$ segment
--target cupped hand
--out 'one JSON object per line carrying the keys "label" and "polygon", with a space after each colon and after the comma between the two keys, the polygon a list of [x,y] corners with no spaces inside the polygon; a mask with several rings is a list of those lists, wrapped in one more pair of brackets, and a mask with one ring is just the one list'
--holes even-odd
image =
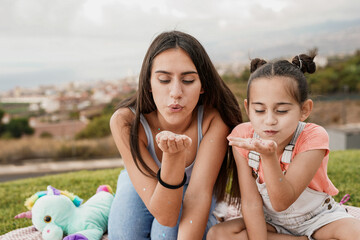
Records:
{"label": "cupped hand", "polygon": [[177,153],[182,151],[190,147],[192,143],[192,139],[189,137],[185,135],[181,135],[168,131],[163,131],[159,133],[158,133],[155,138],[159,148],[164,152],[169,153]]}
{"label": "cupped hand", "polygon": [[271,140],[266,140],[258,138],[244,138],[230,137],[228,138],[229,142],[230,147],[231,146],[235,146],[237,147],[246,149],[250,151],[255,151],[261,154],[266,154],[264,155],[272,154],[276,153],[277,149],[277,145],[275,141]]}

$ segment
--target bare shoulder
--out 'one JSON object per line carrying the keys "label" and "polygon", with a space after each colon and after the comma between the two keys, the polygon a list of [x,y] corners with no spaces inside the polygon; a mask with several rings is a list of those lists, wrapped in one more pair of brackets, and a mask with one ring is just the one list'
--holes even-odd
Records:
{"label": "bare shoulder", "polygon": [[110,120],[110,127],[113,128],[121,128],[126,126],[132,121],[134,117],[134,113],[128,108],[119,108],[121,109],[117,109],[113,114]]}
{"label": "bare shoulder", "polygon": [[221,119],[220,113],[219,113],[217,109],[212,107],[208,107],[204,108],[203,122],[210,121],[211,121],[217,118],[220,119]]}
{"label": "bare shoulder", "polygon": [[226,124],[224,122],[219,112],[216,108],[211,107],[207,107],[204,109],[203,122],[203,134],[204,134],[212,127],[218,128],[221,131],[228,128]]}
{"label": "bare shoulder", "polygon": [[134,118],[134,115],[132,111],[128,108],[121,108],[115,111],[110,119],[110,129],[115,141],[118,142],[126,141],[130,133],[130,125]]}

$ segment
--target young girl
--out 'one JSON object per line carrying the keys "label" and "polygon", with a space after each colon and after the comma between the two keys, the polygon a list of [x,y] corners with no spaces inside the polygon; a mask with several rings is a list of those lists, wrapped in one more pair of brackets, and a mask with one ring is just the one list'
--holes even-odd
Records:
{"label": "young girl", "polygon": [[340,239],[360,239],[360,221],[351,216],[332,198],[338,191],[327,176],[327,166],[329,154],[328,136],[324,128],[312,123],[303,123],[312,111],[313,103],[307,96],[307,84],[304,72],[314,73],[316,68],[314,61],[315,53],[310,56],[303,54],[293,58],[292,63],[283,60],[272,63],[267,63],[263,60],[255,59],[251,62],[251,75],[248,83],[247,98],[244,103],[250,122],[241,124],[235,128],[228,137],[229,143],[233,148],[239,175],[238,176],[241,194],[241,207],[243,217],[216,225],[209,231],[207,239]]}
{"label": "young girl", "polygon": [[121,103],[119,108],[112,117],[110,123],[112,134],[125,165],[125,170],[121,172],[118,181],[116,195],[111,208],[109,219],[109,236],[110,240],[175,239],[203,239],[208,229],[217,222],[213,212],[217,200],[224,199],[228,175],[234,161],[228,158],[228,146],[226,137],[235,126],[241,123],[241,114],[237,100],[219,76],[203,47],[194,37],[179,31],[163,32],[154,39],[145,56],[140,73],[138,91],[135,95]]}

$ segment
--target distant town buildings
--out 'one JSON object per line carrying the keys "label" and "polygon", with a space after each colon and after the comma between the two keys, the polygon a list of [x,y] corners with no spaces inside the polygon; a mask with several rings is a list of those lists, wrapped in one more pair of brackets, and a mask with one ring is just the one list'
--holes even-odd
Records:
{"label": "distant town buildings", "polygon": [[109,103],[115,98],[122,94],[131,92],[137,88],[137,78],[135,77],[113,81],[103,81],[77,84],[73,83],[70,83],[65,86],[60,87],[56,86],[42,86],[32,89],[18,87],[12,90],[0,94],[0,103],[29,103],[29,111],[37,111],[41,109],[48,113],[53,113],[59,111],[64,111],[81,110],[91,106]]}
{"label": "distant town buildings", "polygon": [[43,122],[39,122],[35,117],[34,119],[33,117],[29,119],[29,124],[34,130],[34,132],[33,136],[36,137],[51,137],[65,139],[70,139],[74,138],[76,134],[83,130],[86,126],[88,124],[79,120],[70,120],[58,122],[53,122],[49,123]]}
{"label": "distant town buildings", "polygon": [[[32,89],[18,87],[4,93],[0,93],[0,103],[7,104],[25,104],[29,116],[33,115],[29,120],[29,124],[35,131],[34,135],[39,136],[46,134],[53,137],[60,138],[69,138],[74,137],[76,133],[82,130],[89,122],[93,118],[102,114],[103,108],[114,99],[137,89],[137,76],[111,81],[103,81],[83,83],[69,83],[64,86],[42,86]],[[0,121],[4,124],[9,123],[12,117],[16,117],[6,112]],[[73,113],[76,117],[70,115]]]}

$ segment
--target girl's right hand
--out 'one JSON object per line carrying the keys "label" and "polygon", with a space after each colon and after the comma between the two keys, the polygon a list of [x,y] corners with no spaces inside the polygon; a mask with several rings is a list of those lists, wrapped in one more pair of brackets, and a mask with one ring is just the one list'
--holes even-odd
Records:
{"label": "girl's right hand", "polygon": [[276,153],[277,149],[277,143],[271,140],[266,140],[258,138],[245,138],[229,137],[228,139],[230,144],[228,145],[246,149],[250,151],[255,151],[261,154],[266,155]]}
{"label": "girl's right hand", "polygon": [[158,133],[155,138],[159,148],[165,153],[177,153],[182,151],[190,147],[192,143],[192,142],[191,138],[185,135],[181,135],[168,131],[163,131],[159,133]]}

